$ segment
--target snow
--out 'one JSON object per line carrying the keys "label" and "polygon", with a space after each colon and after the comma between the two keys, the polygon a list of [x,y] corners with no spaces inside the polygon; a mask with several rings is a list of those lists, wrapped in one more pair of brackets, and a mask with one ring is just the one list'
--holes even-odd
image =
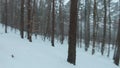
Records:
{"label": "snow", "polygon": [[[85,52],[84,49],[80,48],[77,48],[76,61],[76,65],[69,64],[66,60],[67,60],[68,47],[67,40],[62,46],[57,40],[55,43],[55,47],[52,47],[50,42],[49,40],[43,41],[41,36],[38,36],[38,39],[35,39],[33,36],[33,42],[31,43],[26,39],[21,39],[19,35],[19,31],[15,32],[17,33],[11,32],[9,29],[7,34],[4,33],[4,29],[0,24],[0,68],[120,68],[113,64],[112,58],[108,58],[104,56],[102,56],[98,53],[94,54],[96,55],[91,55],[91,52]],[[14,58],[11,57],[11,55],[14,55]]]}

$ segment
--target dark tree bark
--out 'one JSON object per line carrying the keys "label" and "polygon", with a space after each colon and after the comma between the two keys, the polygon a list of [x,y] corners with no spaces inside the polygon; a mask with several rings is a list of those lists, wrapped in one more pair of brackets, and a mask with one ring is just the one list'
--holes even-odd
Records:
{"label": "dark tree bark", "polygon": [[104,25],[103,36],[102,43],[101,52],[102,56],[104,54],[104,50],[106,39],[106,28],[107,16],[107,9],[106,0],[104,0]]}
{"label": "dark tree bark", "polygon": [[59,0],[60,5],[59,6],[59,11],[60,23],[60,40],[61,44],[63,44],[64,38],[64,25],[63,14],[63,10],[62,12],[63,8],[62,9],[63,5],[63,0]]}
{"label": "dark tree bark", "polygon": [[69,32],[69,37],[68,42],[69,46],[68,51],[68,56],[67,61],[70,63],[75,65],[76,63],[76,33],[77,29],[76,31],[77,23],[77,4],[78,0],[71,0],[70,13],[70,19]]}
{"label": "dark tree bark", "polygon": [[21,38],[24,38],[24,0],[21,0],[21,18],[20,22],[21,20],[20,25],[20,32]]}
{"label": "dark tree bark", "polygon": [[119,65],[120,57],[120,35],[119,37],[120,33],[120,18],[119,21],[118,32],[117,36],[116,47],[115,51],[116,49],[114,59],[114,63],[117,65]]}
{"label": "dark tree bark", "polygon": [[50,27],[51,19],[51,0],[47,0],[48,5],[47,9],[48,9],[47,15],[48,13],[47,19],[46,32],[46,34],[47,38],[51,36],[51,31]]}
{"label": "dark tree bark", "polygon": [[54,40],[55,28],[55,0],[53,0],[53,4],[52,11],[52,36],[51,41],[53,47],[54,45]]}
{"label": "dark tree bark", "polygon": [[31,14],[31,8],[32,8],[31,4],[31,0],[28,0],[28,6],[27,4],[28,8],[28,18],[27,29],[28,39],[31,43],[32,41],[32,27]]}
{"label": "dark tree bark", "polygon": [[[80,28],[80,47],[82,47],[82,40],[83,32],[83,28],[82,24],[83,26],[82,19],[81,17],[80,21],[81,19],[80,23],[81,21]],[[83,12],[82,14],[83,8],[82,6],[80,11],[82,12],[80,12],[81,16],[82,18],[83,16]]]}
{"label": "dark tree bark", "polygon": [[90,17],[89,19],[90,15],[90,0],[85,0],[85,25],[84,23],[85,29],[85,40],[84,38],[85,42],[85,51],[87,51],[89,47],[90,37]]}
{"label": "dark tree bark", "polygon": [[7,33],[7,28],[8,24],[7,21],[8,23],[7,18],[8,14],[7,5],[7,0],[5,0],[5,33]]}
{"label": "dark tree bark", "polygon": [[108,0],[109,2],[108,9],[109,7],[109,18],[108,16],[109,20],[109,37],[108,48],[108,52],[107,56],[109,57],[110,53],[110,49],[111,39],[111,13],[110,12],[111,8],[110,10],[111,4],[110,5],[111,1],[112,0]]}
{"label": "dark tree bark", "polygon": [[96,0],[94,0],[94,4],[93,17],[93,43],[92,52],[92,56],[95,52],[95,48],[96,36],[96,12],[97,8],[96,4]]}

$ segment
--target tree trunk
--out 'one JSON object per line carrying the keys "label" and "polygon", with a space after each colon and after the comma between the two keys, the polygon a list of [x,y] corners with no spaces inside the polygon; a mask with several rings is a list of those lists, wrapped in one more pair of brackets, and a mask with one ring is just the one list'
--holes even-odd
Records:
{"label": "tree trunk", "polygon": [[106,41],[105,42],[106,38],[106,28],[107,16],[107,9],[106,0],[104,0],[104,24],[103,37],[102,42],[101,53],[103,56],[104,52],[105,43]]}
{"label": "tree trunk", "polygon": [[117,36],[116,47],[116,49],[114,59],[114,63],[117,65],[119,65],[120,57],[120,35],[119,37],[120,33],[120,18],[119,20],[118,32]]}
{"label": "tree trunk", "polygon": [[7,18],[8,14],[6,13],[8,13],[7,6],[7,0],[5,0],[5,33],[7,33],[7,25],[8,27]]}
{"label": "tree trunk", "polygon": [[28,0],[28,18],[27,29],[28,39],[31,43],[32,41],[32,28],[31,15],[31,0]]}
{"label": "tree trunk", "polygon": [[48,5],[47,9],[48,9],[47,15],[48,13],[47,19],[46,32],[46,34],[47,38],[51,36],[50,24],[51,22],[51,0],[47,0]]}
{"label": "tree trunk", "polygon": [[63,5],[63,0],[59,0],[60,3],[59,8],[59,13],[60,21],[59,19],[60,23],[60,29],[59,27],[60,31],[60,40],[61,44],[63,44],[64,38],[64,24],[63,15],[62,11],[63,13],[62,9]]}
{"label": "tree trunk", "polygon": [[108,51],[108,56],[107,54],[108,58],[110,54],[110,50],[111,38],[111,19],[110,8],[111,4],[110,6],[111,0],[109,0],[109,38]]}
{"label": "tree trunk", "polygon": [[52,37],[51,41],[53,48],[54,46],[54,40],[55,28],[55,0],[53,0],[53,4],[52,11],[52,18],[53,16],[52,21]]}
{"label": "tree trunk", "polygon": [[96,36],[96,12],[97,8],[96,4],[96,0],[94,0],[94,5],[93,18],[93,43],[92,52],[92,56],[95,52],[95,48]]}
{"label": "tree trunk", "polygon": [[24,0],[21,0],[21,17],[20,28],[20,32],[21,38],[24,38]]}
{"label": "tree trunk", "polygon": [[85,40],[84,38],[85,42],[85,51],[87,51],[89,47],[90,37],[90,17],[89,19],[90,15],[90,0],[86,1],[88,0],[85,0],[85,22],[84,27],[85,25],[84,29],[85,27]]}
{"label": "tree trunk", "polygon": [[76,34],[77,20],[77,4],[78,0],[71,0],[70,14],[70,19],[69,32],[69,37],[68,42],[69,46],[68,51],[68,56],[67,61],[70,63],[75,65],[76,63]]}

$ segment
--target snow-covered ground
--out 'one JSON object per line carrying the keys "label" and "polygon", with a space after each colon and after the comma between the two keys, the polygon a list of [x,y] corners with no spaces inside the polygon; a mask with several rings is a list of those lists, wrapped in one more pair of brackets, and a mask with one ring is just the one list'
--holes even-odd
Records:
{"label": "snow-covered ground", "polygon": [[[76,64],[75,66],[71,64],[67,63],[67,56],[68,46],[67,41],[62,45],[58,42],[56,40],[55,44],[55,47],[52,47],[50,41],[46,40],[47,41],[44,41],[40,38],[43,38],[39,36],[38,39],[35,39],[33,36],[33,42],[31,43],[26,39],[21,39],[18,31],[15,35],[14,30],[12,33],[9,29],[7,34],[4,33],[4,28],[1,27],[1,24],[0,26],[0,68],[120,68],[113,64],[112,58],[107,58],[106,56],[102,56],[98,53],[94,54],[96,55],[91,55],[91,52],[85,52],[84,49],[78,48],[77,49],[77,53]],[[11,55],[14,55],[14,57],[13,59]]]}

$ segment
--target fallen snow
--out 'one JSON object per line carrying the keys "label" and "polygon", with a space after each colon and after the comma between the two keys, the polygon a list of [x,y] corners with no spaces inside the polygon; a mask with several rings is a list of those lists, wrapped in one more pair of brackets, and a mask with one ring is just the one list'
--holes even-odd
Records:
{"label": "fallen snow", "polygon": [[[4,33],[4,28],[1,27],[1,24],[0,27],[0,68],[118,68],[117,66],[113,64],[112,58],[107,58],[106,56],[102,56],[98,53],[94,54],[96,55],[91,55],[91,52],[85,52],[84,49],[78,48],[77,49],[76,65],[75,66],[71,64],[67,63],[66,58],[67,60],[67,56],[68,46],[67,41],[62,45],[58,42],[56,40],[55,45],[55,47],[52,47],[50,41],[46,40],[47,41],[43,41],[41,36],[38,37],[38,39],[35,39],[33,36],[33,42],[31,43],[26,39],[21,39],[19,34],[19,30],[15,35],[14,30],[12,33],[9,29],[7,34]],[[14,56],[14,58],[11,57],[12,53]]]}

